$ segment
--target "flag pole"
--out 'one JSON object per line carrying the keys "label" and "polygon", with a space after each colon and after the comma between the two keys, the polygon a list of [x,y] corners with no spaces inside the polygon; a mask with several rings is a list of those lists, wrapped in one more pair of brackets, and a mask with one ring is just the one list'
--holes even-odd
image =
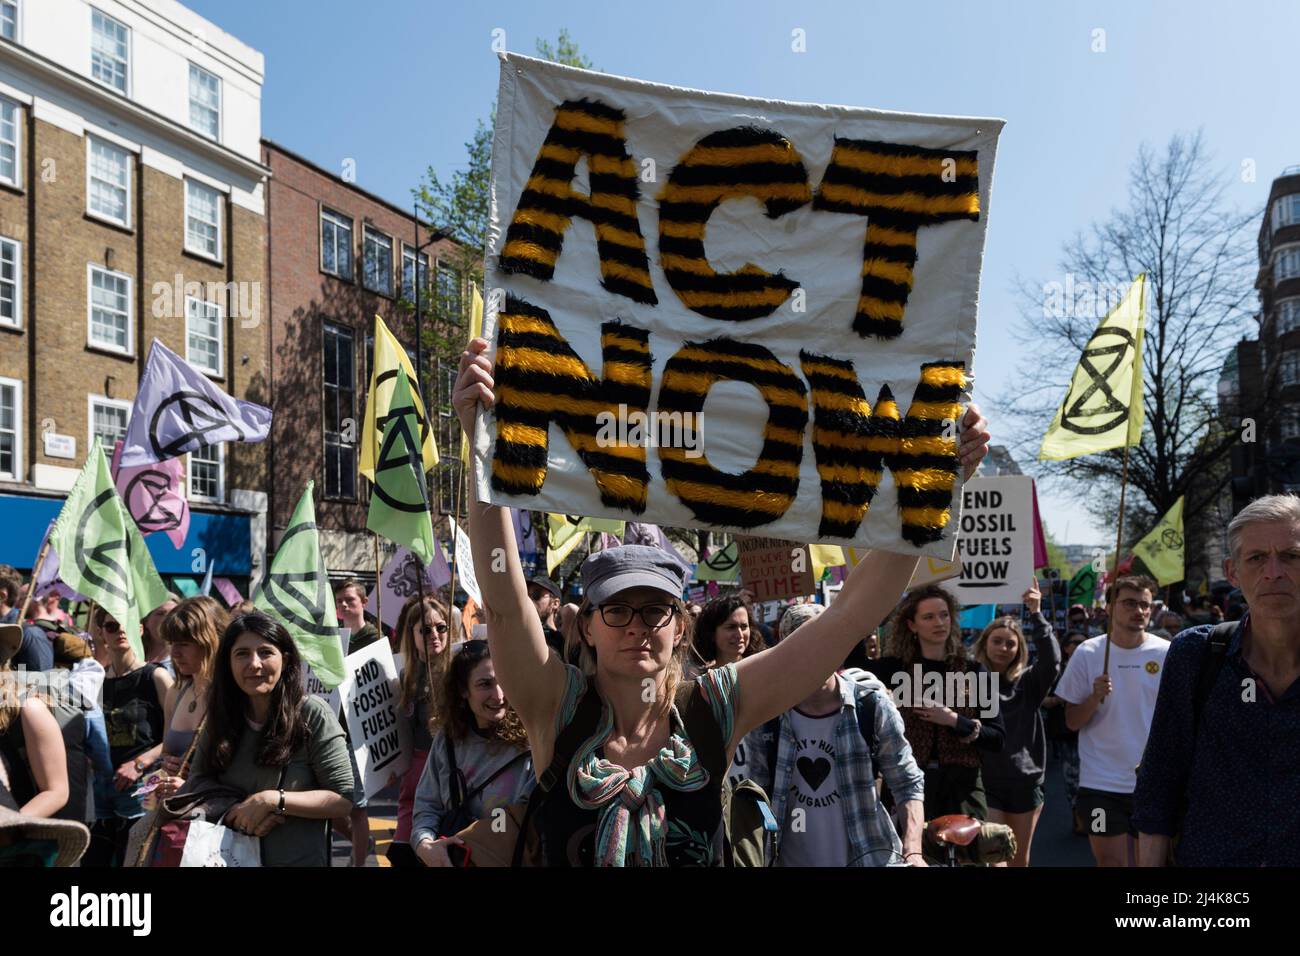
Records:
{"label": "flag pole", "polygon": [[[1126,442],[1124,446],[1123,459],[1123,466],[1119,507],[1116,550],[1110,585],[1111,598],[1115,595],[1115,582],[1118,576],[1118,568],[1122,543],[1124,521],[1125,497],[1128,473],[1129,453],[1129,446]],[[1103,663],[1103,675],[1108,675],[1110,649],[1114,634],[1116,609],[1113,600],[1108,606],[1108,631]]]}
{"label": "flag pole", "polygon": [[[145,861],[149,854],[162,823],[162,815],[164,811],[163,798],[157,798],[154,814],[147,832],[138,852],[133,865],[138,868],[146,866]],[[191,760],[205,726],[208,715],[206,711],[196,730],[190,744],[181,761],[177,776],[183,777],[188,771]]]}
{"label": "flag pole", "polygon": [[382,589],[379,534],[373,531],[374,541],[374,550],[376,574],[376,584],[375,588],[376,606],[375,611],[380,635],[383,636],[382,597]]}
{"label": "flag pole", "polygon": [[22,623],[34,597],[35,587],[50,547],[48,534],[41,548],[35,566],[32,571],[31,582],[28,588],[27,594],[21,607],[18,618],[18,624]]}
{"label": "flag pole", "polygon": [[[426,573],[424,563],[417,554],[411,553],[417,565],[417,575],[419,599],[418,613],[414,624],[417,631],[416,638],[424,648],[425,674],[431,708],[433,703],[437,696],[437,690],[434,686],[432,661],[428,649],[424,623],[425,601],[425,577]],[[449,619],[446,623],[448,628],[447,640],[450,641],[450,631],[451,623]],[[416,706],[418,713],[418,702]]]}

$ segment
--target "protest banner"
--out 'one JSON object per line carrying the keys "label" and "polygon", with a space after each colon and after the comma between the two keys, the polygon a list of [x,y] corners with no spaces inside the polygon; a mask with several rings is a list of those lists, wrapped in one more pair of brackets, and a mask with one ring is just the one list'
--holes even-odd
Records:
{"label": "protest banner", "polygon": [[752,593],[756,602],[776,601],[813,594],[816,588],[806,547],[793,542],[769,538],[737,537],[742,585]]}
{"label": "protest banner", "polygon": [[513,507],[845,545],[856,544],[952,559],[958,501],[957,419],[970,390],[981,257],[1000,120],[909,115],[857,108],[787,103],[671,88],[502,53],[485,276],[487,307],[484,328],[494,366],[496,403],[481,409],[473,453],[476,498]]}
{"label": "protest banner", "polygon": [[455,522],[450,521],[454,531],[456,572],[459,580],[459,584],[469,598],[481,607],[483,603],[475,572],[470,538]]}
{"label": "protest banner", "polygon": [[388,642],[380,639],[345,658],[343,682],[339,686],[351,744],[367,798],[387,787],[391,775],[401,776],[409,766],[411,753],[409,724],[400,711],[400,693],[397,668]]}
{"label": "protest banner", "polygon": [[[378,603],[382,614],[382,621],[385,626],[396,629],[405,600],[420,592],[420,561],[406,549],[399,546],[385,566],[378,582],[369,592],[367,600],[369,609],[373,611]],[[435,541],[433,562],[423,565],[424,577],[424,590],[431,595],[436,594],[439,588],[451,581],[451,574],[441,543]]]}
{"label": "protest banner", "polygon": [[1033,559],[1032,480],[1029,476],[1008,475],[973,479],[963,487],[963,507],[958,550],[962,574],[943,583],[963,605],[1018,604],[1034,577]]}

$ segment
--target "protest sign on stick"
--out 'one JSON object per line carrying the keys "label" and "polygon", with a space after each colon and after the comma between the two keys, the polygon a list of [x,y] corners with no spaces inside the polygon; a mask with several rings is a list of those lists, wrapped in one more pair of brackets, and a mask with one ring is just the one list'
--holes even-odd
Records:
{"label": "protest sign on stick", "polygon": [[947,579],[944,584],[963,605],[987,605],[1020,602],[1024,592],[1034,580],[1033,507],[1032,479],[1028,476],[1007,475],[972,479],[963,489],[962,533],[957,542],[962,572],[959,577]]}
{"label": "protest sign on stick", "polygon": [[362,777],[366,797],[372,796],[387,786],[392,775],[400,776],[409,768],[411,751],[409,723],[401,713],[398,671],[388,641],[378,640],[348,656],[344,663],[345,675],[339,687],[354,756]]}

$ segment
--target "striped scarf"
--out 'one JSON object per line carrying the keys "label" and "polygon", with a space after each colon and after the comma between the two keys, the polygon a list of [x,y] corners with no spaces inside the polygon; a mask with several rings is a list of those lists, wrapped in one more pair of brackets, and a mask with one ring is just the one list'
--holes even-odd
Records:
{"label": "striped scarf", "polygon": [[[658,788],[661,784],[682,792],[695,791],[705,786],[710,779],[683,733],[672,733],[667,745],[647,763],[630,771],[596,755],[596,751],[607,741],[614,729],[613,710],[605,703],[598,731],[576,752],[568,782],[569,793],[574,803],[586,809],[600,811],[596,833],[595,866],[666,866],[665,837],[665,807]],[[682,727],[675,705],[670,712],[674,727]]]}

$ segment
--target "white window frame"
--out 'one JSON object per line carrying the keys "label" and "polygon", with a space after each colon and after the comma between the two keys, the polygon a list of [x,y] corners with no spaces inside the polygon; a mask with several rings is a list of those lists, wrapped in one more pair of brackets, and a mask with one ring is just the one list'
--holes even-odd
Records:
{"label": "white window frame", "polygon": [[1300,224],[1300,193],[1292,193],[1278,197],[1274,204],[1272,218],[1274,231],[1287,226]]}
{"label": "white window frame", "polygon": [[[354,237],[355,233],[355,221],[345,214],[323,205],[320,208],[319,226],[320,260],[320,269],[324,273],[349,282],[355,280],[356,270]],[[349,269],[348,274],[326,268],[324,260],[324,228],[327,218],[336,230],[345,226],[348,231],[348,240],[347,244]],[[335,262],[337,267],[339,246],[336,239],[334,244]]]}
{"label": "white window frame", "polygon": [[[90,349],[134,357],[134,281],[131,275],[102,267],[88,262],[86,291],[87,311],[87,344]],[[94,310],[93,293],[93,276],[96,271],[126,280],[127,322],[126,336],[127,344],[125,350],[93,339],[93,314]]]}
{"label": "white window frame", "polygon": [[0,387],[12,387],[14,394],[14,469],[12,473],[0,471],[0,480],[16,481],[22,481],[25,474],[23,462],[23,382],[13,378],[0,377]]}
{"label": "white window frame", "polygon": [[[1274,250],[1274,283],[1275,287],[1283,281],[1295,278],[1300,278],[1300,244],[1289,244]],[[1294,271],[1284,274],[1282,270],[1283,259],[1294,261]]]}
{"label": "white window frame", "polygon": [[[90,134],[86,134],[86,214],[96,219],[131,229],[132,185],[132,152],[124,147],[107,139]],[[121,153],[125,159],[124,168],[126,172],[125,190],[126,194],[124,205],[126,217],[118,219],[106,213],[91,208],[93,174],[92,149],[96,144]],[[121,184],[109,183],[114,189],[123,188]]]}
{"label": "white window frame", "polygon": [[14,174],[11,179],[0,175],[0,181],[16,188],[22,188],[22,136],[23,132],[21,111],[23,105],[8,97],[0,96],[0,108],[13,110],[13,119],[14,137],[11,144],[0,138],[0,144],[11,145],[14,151]]}
{"label": "white window frame", "polygon": [[[131,76],[132,44],[132,29],[123,22],[92,6],[90,10],[91,14],[90,49],[90,67],[89,74],[92,81],[129,97],[132,89]],[[96,14],[121,28],[125,31],[126,56],[123,62],[124,88],[120,89],[115,85],[96,78],[94,74],[94,57],[96,52],[94,44],[96,34],[94,24]]]}
{"label": "white window frame", "polygon": [[5,3],[13,6],[14,10],[14,15],[13,19],[14,25],[14,33],[11,41],[20,44],[21,40],[22,19],[21,0],[5,0]]}
{"label": "white window frame", "polygon": [[[224,350],[225,313],[220,303],[193,296],[185,296],[185,323],[186,339],[185,348],[186,360],[194,367],[210,377],[218,379],[225,378],[223,373],[225,357]],[[200,364],[191,356],[190,345],[190,336],[197,334],[200,338],[212,340],[210,336],[192,331],[190,323],[190,303],[215,310],[217,321],[217,335],[215,339],[217,347],[217,359],[216,368],[212,369]]]}
{"label": "white window frame", "polygon": [[[96,436],[94,411],[97,405],[126,411],[126,426],[129,430],[131,412],[133,403],[129,401],[110,399],[102,395],[88,394],[87,398],[88,426],[86,436],[86,447],[88,452]],[[111,460],[113,447],[111,444],[104,447],[104,454]]]}
{"label": "white window frame", "polygon": [[[224,207],[222,191],[211,185],[191,177],[184,177],[184,247],[187,252],[215,262],[222,262],[223,234],[223,219]],[[190,245],[190,234],[189,225],[191,217],[190,200],[190,192],[191,186],[211,191],[216,197],[216,220],[215,224],[193,217],[196,221],[206,225],[215,225],[216,233],[215,254],[209,252],[205,249],[195,248]]]}
{"label": "white window frame", "polygon": [[1288,351],[1283,353],[1280,359],[1279,377],[1282,385],[1289,385],[1300,384],[1300,352]]}
{"label": "white window frame", "polygon": [[0,256],[6,246],[12,247],[14,262],[14,297],[14,315],[12,321],[6,319],[0,314],[0,326],[21,330],[24,326],[22,306],[23,302],[22,287],[23,265],[22,242],[4,236],[0,236]]}
{"label": "white window frame", "polygon": [[[189,127],[203,136],[220,142],[222,137],[223,86],[221,77],[189,60],[187,75],[187,100],[190,109],[189,122]],[[211,133],[207,130],[194,125],[193,109],[196,104],[192,90],[188,85],[192,80],[195,71],[213,79],[216,83],[216,133]],[[206,104],[198,103],[201,109],[208,110],[213,108]]]}
{"label": "white window frame", "polygon": [[[378,229],[368,224],[363,224],[362,263],[361,277],[363,288],[373,293],[390,297],[394,297],[393,278],[393,267],[394,263],[393,252],[394,243],[392,237]],[[386,241],[388,253],[387,289],[375,288],[368,283],[367,268],[367,247],[372,234],[377,238],[377,245],[382,246],[382,241]]]}
{"label": "white window frame", "polygon": [[[409,258],[416,263],[413,273],[413,282],[419,283],[420,278],[420,267],[423,266],[424,282],[421,286],[422,291],[428,290],[430,286],[429,279],[431,275],[432,262],[428,253],[417,253],[415,248],[404,242],[400,245],[402,249],[402,258],[400,278],[400,296],[407,299],[405,281],[405,265]],[[413,302],[415,297],[413,295],[408,298]],[[422,305],[428,304],[422,298]],[[414,285],[411,291],[414,292]]]}
{"label": "white window frame", "polygon": [[1276,309],[1277,319],[1275,334],[1279,337],[1300,328],[1300,297],[1287,297],[1278,301]]}
{"label": "white window frame", "polygon": [[221,503],[225,502],[226,457],[224,444],[218,444],[203,451],[216,451],[217,477],[217,496],[208,496],[195,493],[194,488],[194,453],[186,454],[186,493],[188,500],[200,502]]}

